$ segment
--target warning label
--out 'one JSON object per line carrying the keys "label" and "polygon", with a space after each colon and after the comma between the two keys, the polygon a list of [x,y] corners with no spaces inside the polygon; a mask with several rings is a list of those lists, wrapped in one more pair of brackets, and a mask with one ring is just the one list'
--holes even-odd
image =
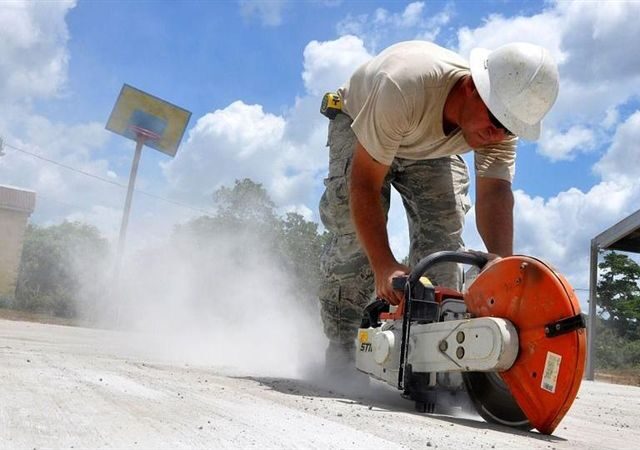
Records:
{"label": "warning label", "polygon": [[561,356],[551,352],[547,352],[547,355],[541,384],[541,388],[551,393],[555,393],[558,375],[559,374],[562,357]]}

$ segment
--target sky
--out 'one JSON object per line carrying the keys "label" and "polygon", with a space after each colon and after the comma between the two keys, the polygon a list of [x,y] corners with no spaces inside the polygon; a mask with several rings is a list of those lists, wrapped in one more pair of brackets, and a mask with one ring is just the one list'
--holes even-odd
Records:
{"label": "sky", "polygon": [[[203,1],[73,1],[20,2],[3,0],[0,4],[0,134],[5,144],[0,161],[0,183],[36,191],[38,203],[31,222],[47,225],[73,219],[96,225],[107,238],[117,239],[126,189],[63,167],[59,164],[123,185],[127,183],[135,143],[104,129],[124,82],[193,112],[175,159],[147,147],[142,156],[127,239],[129,252],[165,239],[174,225],[212,210],[211,193],[246,176],[264,185],[282,212],[295,211],[316,222],[328,160],[326,137],[327,120],[318,113],[321,95],[340,87],[357,67],[392,43],[414,39],[429,40],[467,56],[473,47],[493,49],[508,42],[523,41],[545,46],[558,62],[561,80],[558,101],[545,121],[540,141],[519,143],[515,183],[515,252],[544,258],[565,274],[577,289],[588,288],[589,240],[639,208],[640,190],[637,173],[640,166],[640,26],[640,2],[507,1],[343,1],[337,0]],[[408,238],[403,210],[396,194],[393,201],[388,230],[395,255],[400,259],[407,254]],[[468,214],[465,239],[469,248],[482,249],[472,211]]]}

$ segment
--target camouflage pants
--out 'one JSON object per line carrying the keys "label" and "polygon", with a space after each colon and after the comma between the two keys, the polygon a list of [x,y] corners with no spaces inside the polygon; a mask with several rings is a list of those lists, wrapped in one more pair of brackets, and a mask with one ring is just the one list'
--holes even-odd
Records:
{"label": "camouflage pants", "polygon": [[[330,238],[322,253],[321,266],[323,280],[320,289],[321,314],[325,333],[331,342],[347,346],[353,344],[361,318],[362,309],[374,298],[374,278],[366,256],[359,244],[350,218],[349,203],[349,182],[351,161],[357,138],[350,127],[352,121],[347,115],[339,114],[329,125],[328,145],[330,149],[329,175],[325,180],[325,191],[320,202],[320,214],[322,222],[330,233]],[[396,158],[393,162],[384,183],[381,194],[383,207],[386,215],[389,211],[391,186],[397,190],[402,198],[408,219],[410,238],[409,264],[412,268],[420,259],[436,251],[445,250],[457,250],[463,248],[462,232],[465,214],[469,208],[468,192],[469,180],[467,168],[461,157],[454,156],[428,160],[411,160]],[[461,274],[457,264],[440,264],[427,274],[435,283],[457,289],[461,287]]]}

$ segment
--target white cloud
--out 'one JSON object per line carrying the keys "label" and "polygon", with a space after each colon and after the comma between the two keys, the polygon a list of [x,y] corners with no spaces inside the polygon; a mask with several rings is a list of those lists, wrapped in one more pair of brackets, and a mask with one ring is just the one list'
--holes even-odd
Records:
{"label": "white cloud", "polygon": [[[104,129],[104,125],[94,122],[68,126],[60,123],[53,123],[43,116],[24,114],[13,118],[21,122],[21,137],[10,135],[7,139],[8,148],[0,166],[0,173],[5,180],[9,179],[14,184],[27,185],[31,189],[51,193],[51,191],[72,193],[73,186],[67,184],[71,177],[65,176],[66,170],[31,155],[26,154],[12,148],[16,147],[54,161],[101,176],[108,176],[108,162],[103,159],[95,158],[95,151],[105,145],[110,136]],[[54,180],[54,184],[42,184],[47,179]]]}
{"label": "white cloud", "polygon": [[[195,126],[190,130],[181,152],[177,154],[176,158],[163,165],[170,182],[179,188],[188,190],[204,188],[202,193],[207,195],[220,185],[228,183],[230,178],[239,173],[245,173],[249,177],[254,176],[269,165],[277,155],[274,151],[283,136],[284,120],[280,117],[265,113],[260,105],[247,105],[240,101],[236,101],[223,110],[217,110],[198,119]],[[206,187],[200,184],[205,183]]]}
{"label": "white cloud", "polygon": [[75,1],[66,0],[53,2],[38,2],[4,1],[0,10],[0,104],[16,101],[22,102],[36,98],[46,98],[56,95],[66,80],[69,56],[66,46],[69,36],[65,20],[66,13],[75,6]]}
{"label": "white cloud", "polygon": [[114,239],[119,229],[122,218],[122,211],[121,207],[108,207],[101,205],[95,205],[83,209],[73,211],[64,217],[65,220],[72,222],[76,221],[89,224],[99,224],[102,231]]}
{"label": "white cloud", "polygon": [[562,22],[562,44],[567,50],[565,73],[573,79],[588,84],[601,80],[617,80],[638,79],[638,67],[640,67],[640,53],[633,47],[635,43],[640,42],[640,27],[636,26],[640,18],[640,3],[636,1],[592,2],[582,2],[578,1],[568,2],[560,1],[554,6]]}
{"label": "white cloud", "polygon": [[296,213],[302,216],[305,220],[310,221],[315,221],[314,215],[314,211],[305,205],[303,203],[299,205],[293,205],[285,210],[288,213]]}
{"label": "white cloud", "polygon": [[[58,222],[79,211],[87,211],[97,207],[121,209],[122,189],[72,171],[16,149],[14,147],[89,173],[108,178],[110,170],[108,160],[96,157],[96,150],[103,148],[110,137],[103,124],[91,123],[70,126],[52,122],[41,116],[24,114],[13,118],[22,122],[23,131],[20,138],[13,136],[6,142],[12,147],[7,147],[6,154],[0,158],[0,178],[5,183],[36,191],[37,199],[36,216],[47,221]],[[105,231],[114,232],[109,224],[94,223]]]}
{"label": "white cloud", "polygon": [[572,160],[580,153],[586,153],[592,151],[596,145],[596,138],[593,131],[582,126],[577,125],[572,127],[564,133],[557,131],[551,128],[543,130],[538,146],[538,152],[548,157],[551,161]]}
{"label": "white cloud", "polygon": [[604,129],[609,129],[613,127],[618,124],[620,116],[619,110],[615,107],[611,107],[606,110],[605,117],[601,124]]}
{"label": "white cloud", "polygon": [[366,43],[368,48],[379,50],[380,45],[392,42],[411,39],[420,39],[434,41],[440,33],[442,26],[448,24],[453,14],[453,7],[448,2],[441,11],[435,13],[427,9],[425,2],[418,1],[408,4],[402,12],[392,13],[383,8],[378,8],[371,14],[362,14],[354,17],[349,15],[337,25],[337,32],[342,35],[355,35],[359,37]]}
{"label": "white cloud", "polygon": [[264,112],[260,105],[248,105],[239,100],[224,109],[203,116],[190,131],[182,150],[175,159],[163,164],[163,169],[174,190],[201,204],[210,203],[210,194],[220,186],[232,184],[235,179],[248,177],[264,185],[277,203],[285,207],[301,203],[307,203],[321,165],[317,158],[310,157],[319,149],[310,149],[306,143],[294,144],[285,138],[285,118]]}
{"label": "white cloud", "polygon": [[287,3],[287,0],[240,0],[239,2],[241,14],[248,19],[256,15],[264,26],[271,26],[273,27],[281,25],[283,20],[282,16],[283,10]]}
{"label": "white cloud", "polygon": [[613,143],[607,152],[602,158],[594,167],[594,171],[600,175],[605,180],[624,180],[637,183],[638,177],[638,167],[640,167],[640,152],[638,148],[638,142],[640,142],[640,111],[636,111],[621,125],[617,129],[615,133]]}
{"label": "white cloud", "polygon": [[93,151],[104,146],[111,134],[104,129],[104,124],[95,122],[70,125],[52,122],[43,116],[31,115],[26,120],[24,136],[27,142],[43,151],[49,156],[64,161],[78,162],[91,159]]}
{"label": "white cloud", "polygon": [[343,36],[333,41],[320,42],[313,40],[304,49],[304,70],[302,76],[308,93],[312,95],[321,95],[328,91],[334,91],[345,83],[355,70],[360,65],[372,57],[364,47],[364,43],[360,38],[353,36]]}
{"label": "white cloud", "polygon": [[401,14],[399,18],[399,22],[401,26],[408,27],[416,26],[420,22],[425,6],[424,2],[415,2],[409,4]]}
{"label": "white cloud", "polygon": [[560,46],[562,37],[560,30],[562,25],[562,19],[552,10],[546,10],[536,15],[530,16],[505,17],[499,14],[492,14],[485,20],[483,25],[474,29],[463,27],[458,31],[458,44],[459,52],[467,58],[472,48],[479,47],[493,49],[510,42],[525,41],[540,45],[548,49],[557,62],[561,62],[566,58]]}

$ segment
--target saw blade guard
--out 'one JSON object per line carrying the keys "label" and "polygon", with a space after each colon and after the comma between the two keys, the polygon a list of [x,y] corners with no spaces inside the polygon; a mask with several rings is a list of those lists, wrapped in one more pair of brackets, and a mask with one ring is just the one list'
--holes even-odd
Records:
{"label": "saw blade guard", "polygon": [[579,302],[572,288],[564,277],[540,260],[523,256],[512,256],[497,260],[487,265],[465,293],[464,298],[469,313],[477,317],[499,317],[511,321],[518,331],[519,341],[519,354],[513,366],[500,374],[521,409],[533,427],[545,434],[551,434],[569,409],[577,394],[583,376],[586,352],[586,332]]}

